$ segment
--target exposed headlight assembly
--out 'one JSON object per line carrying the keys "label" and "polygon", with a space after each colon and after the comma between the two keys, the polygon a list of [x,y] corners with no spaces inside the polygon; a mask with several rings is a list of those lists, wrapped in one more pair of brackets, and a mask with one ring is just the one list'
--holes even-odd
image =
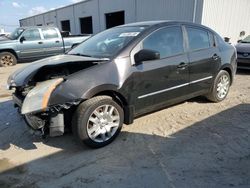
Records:
{"label": "exposed headlight assembly", "polygon": [[55,79],[49,80],[42,82],[38,83],[33,89],[29,91],[24,100],[21,111],[22,114],[34,113],[35,112],[46,111],[51,94],[55,89],[63,80],[63,78],[59,78]]}
{"label": "exposed headlight assembly", "polygon": [[7,83],[6,89],[9,90],[10,90],[17,85],[15,83],[14,81],[14,79],[13,81],[9,76]]}

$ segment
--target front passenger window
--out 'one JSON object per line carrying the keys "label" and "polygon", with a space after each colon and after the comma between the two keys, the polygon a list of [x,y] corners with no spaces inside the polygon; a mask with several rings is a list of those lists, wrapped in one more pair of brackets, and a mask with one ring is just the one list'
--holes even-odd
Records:
{"label": "front passenger window", "polygon": [[154,32],[149,36],[142,42],[143,49],[147,49],[157,51],[160,53],[160,57],[161,59],[183,53],[184,52],[183,43],[183,37],[181,28],[177,26],[172,26],[174,27],[169,27],[158,30]]}
{"label": "front passenger window", "polygon": [[30,41],[41,40],[41,38],[40,33],[38,29],[31,29],[24,31],[24,32],[22,36],[23,38],[24,36],[25,41]]}

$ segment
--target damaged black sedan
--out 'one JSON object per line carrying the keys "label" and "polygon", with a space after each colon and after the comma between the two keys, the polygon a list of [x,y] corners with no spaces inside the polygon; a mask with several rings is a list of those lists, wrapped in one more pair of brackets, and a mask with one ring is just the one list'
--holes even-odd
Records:
{"label": "damaged black sedan", "polygon": [[203,95],[212,101],[219,102],[225,99],[232,84],[236,69],[236,53],[234,47],[224,42],[220,36],[209,28],[196,24],[181,22],[156,21],[136,23],[120,26],[104,31],[90,38],[66,54],[52,57],[37,61],[13,73],[8,80],[8,89],[14,89],[13,98],[15,104],[31,129],[44,135],[59,136],[63,134],[66,128],[70,128],[78,139],[89,146],[97,148],[111,143],[119,133],[124,123],[129,124],[133,123],[134,118],[193,97]]}

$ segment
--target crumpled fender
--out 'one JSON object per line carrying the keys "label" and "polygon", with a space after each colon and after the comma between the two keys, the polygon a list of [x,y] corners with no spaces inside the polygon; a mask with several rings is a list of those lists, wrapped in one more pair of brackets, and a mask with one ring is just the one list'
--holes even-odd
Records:
{"label": "crumpled fender", "polygon": [[74,74],[68,76],[65,81],[58,86],[52,94],[49,101],[49,105],[63,104],[69,102],[77,100],[85,100],[90,98],[96,94],[102,91],[108,90],[117,91],[119,87],[119,81],[120,79],[118,75],[116,64],[112,62],[101,64],[97,66],[91,67],[90,69],[82,70]]}

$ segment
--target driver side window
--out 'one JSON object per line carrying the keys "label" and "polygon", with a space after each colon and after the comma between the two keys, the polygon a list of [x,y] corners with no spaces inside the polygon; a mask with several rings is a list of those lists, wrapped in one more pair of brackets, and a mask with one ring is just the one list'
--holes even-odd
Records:
{"label": "driver side window", "polygon": [[147,49],[157,51],[160,53],[160,57],[161,59],[183,53],[184,52],[183,41],[183,36],[181,28],[182,27],[176,26],[172,27],[169,27],[158,30],[153,33],[142,42],[143,49]]}
{"label": "driver side window", "polygon": [[23,38],[24,36],[25,41],[32,41],[41,40],[41,38],[40,33],[38,29],[31,29],[24,31],[24,32],[22,36]]}

